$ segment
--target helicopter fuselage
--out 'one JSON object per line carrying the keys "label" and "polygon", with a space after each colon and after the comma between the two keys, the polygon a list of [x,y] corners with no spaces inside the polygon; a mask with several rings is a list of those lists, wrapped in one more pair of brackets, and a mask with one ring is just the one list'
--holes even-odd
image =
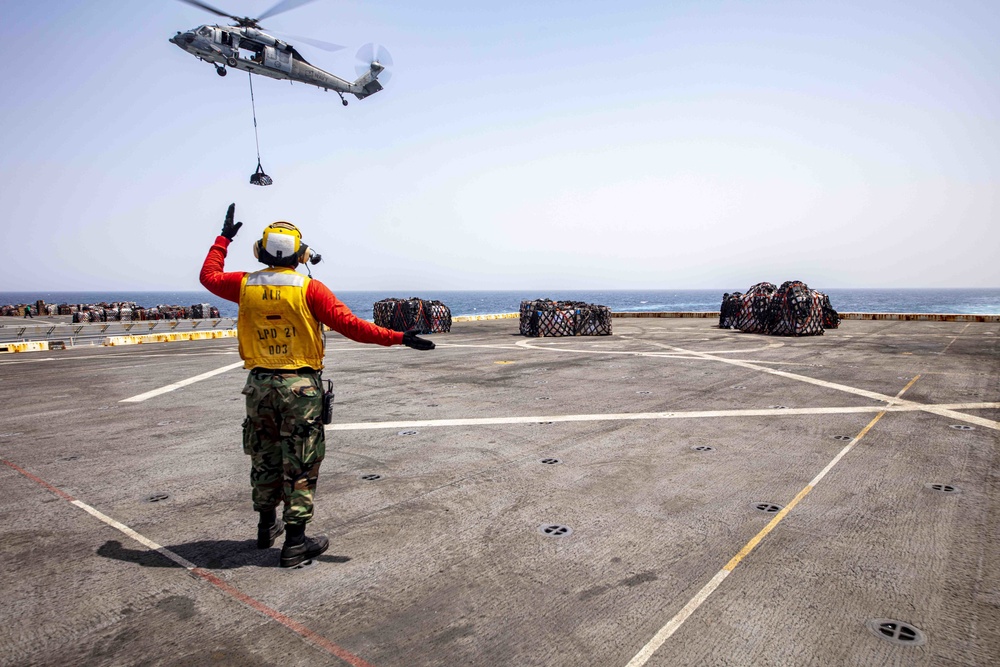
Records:
{"label": "helicopter fuselage", "polygon": [[360,100],[383,89],[377,78],[383,67],[378,63],[373,63],[370,70],[353,82],[345,80],[308,63],[293,46],[255,28],[236,26],[203,25],[186,32],[179,32],[168,41],[198,58],[215,65],[220,74],[228,67],[276,79],[287,79],[338,92],[341,96],[345,93],[353,94]]}

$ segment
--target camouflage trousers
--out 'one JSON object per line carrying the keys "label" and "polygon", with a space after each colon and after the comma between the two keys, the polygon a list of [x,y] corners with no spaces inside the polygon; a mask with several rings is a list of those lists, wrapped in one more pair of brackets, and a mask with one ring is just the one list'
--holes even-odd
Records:
{"label": "camouflage trousers", "polygon": [[311,520],[313,515],[313,502],[320,466],[325,454],[325,431],[321,420],[322,390],[318,371],[263,372],[255,370],[250,372],[242,393],[246,396],[247,416],[243,423],[243,449],[252,458],[251,479],[253,505],[256,511],[267,511],[285,502],[283,517],[285,524],[303,525]]}

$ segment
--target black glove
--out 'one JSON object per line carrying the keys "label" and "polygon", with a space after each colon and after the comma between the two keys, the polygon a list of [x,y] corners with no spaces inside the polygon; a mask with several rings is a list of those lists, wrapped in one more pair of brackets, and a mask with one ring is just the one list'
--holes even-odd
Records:
{"label": "black glove", "polygon": [[435,348],[435,343],[429,340],[421,338],[416,335],[417,331],[415,330],[411,330],[403,333],[403,344],[411,348],[418,350],[431,350]]}
{"label": "black glove", "polygon": [[240,222],[233,223],[234,217],[235,205],[234,203],[229,206],[222,230],[221,235],[231,241],[233,240],[243,223]]}

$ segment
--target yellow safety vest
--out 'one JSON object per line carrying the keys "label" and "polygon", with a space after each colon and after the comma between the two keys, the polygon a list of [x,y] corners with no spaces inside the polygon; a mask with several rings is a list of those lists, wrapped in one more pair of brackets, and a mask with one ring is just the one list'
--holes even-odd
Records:
{"label": "yellow safety vest", "polygon": [[242,281],[237,326],[239,352],[245,363],[245,368],[290,369],[309,367],[318,370],[323,368],[325,345],[321,324],[311,312],[306,301],[306,290],[311,279],[288,268],[270,268],[245,275]]}

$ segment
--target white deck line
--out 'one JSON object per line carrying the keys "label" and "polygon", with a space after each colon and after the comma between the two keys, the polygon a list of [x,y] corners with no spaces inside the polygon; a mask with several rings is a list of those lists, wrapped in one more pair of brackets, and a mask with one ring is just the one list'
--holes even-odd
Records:
{"label": "white deck line", "polygon": [[[931,405],[909,402],[892,405],[798,408],[778,409],[772,408],[694,411],[553,415],[445,419],[344,423],[327,425],[326,431],[341,431],[414,428],[423,427],[448,427],[529,424],[536,424],[540,422],[577,422],[723,418],[761,416],[785,416],[891,412],[934,411],[944,414],[950,414],[955,410],[1000,409],[1000,402],[962,403]],[[963,421],[981,420],[990,424],[998,424],[990,420],[963,415]]]}
{"label": "white deck line", "polygon": [[[888,405],[885,410],[880,410],[876,416],[846,445],[838,453],[787,505],[707,582],[690,601],[652,637],[629,662],[625,667],[643,667],[653,655],[711,595],[729,575],[783,519],[870,430],[888,412]],[[899,399],[905,391],[915,383],[920,376],[918,375],[905,386],[894,398]]]}
{"label": "white deck line", "polygon": [[244,365],[243,360],[184,380],[128,398],[118,401],[124,403],[133,403],[142,402],[151,398],[158,396],[212,377]]}
{"label": "white deck line", "polygon": [[105,515],[89,505],[78,500],[74,499],[71,503],[108,525],[118,530],[129,537],[150,549],[159,553],[170,560],[189,570],[196,569],[196,565],[170,550],[149,539],[125,525]]}
{"label": "white deck line", "polygon": [[887,395],[814,378],[760,366],[752,362],[716,357],[710,354],[694,352],[671,346],[654,343],[650,344],[680,352],[688,352],[703,358],[758,371],[794,380],[870,398],[875,400],[888,402],[889,406],[900,405],[918,406],[926,412],[996,430],[1000,430],[1000,422],[975,416],[967,415],[945,407],[918,403],[904,399]]}
{"label": "white deck line", "polygon": [[[718,357],[711,353],[695,351],[647,340],[635,339],[647,344],[680,354],[691,355],[687,358],[698,358],[710,361],[715,361],[773,375],[851,394],[887,403],[891,406],[897,405],[917,406],[916,408],[933,414],[995,430],[1000,430],[1000,422],[962,413],[943,405],[938,406],[918,403],[884,394],[797,374],[765,367],[753,362]],[[566,349],[555,347],[536,347],[523,340],[519,345],[526,348],[552,352],[567,352],[587,354],[609,354],[609,352],[594,350]],[[632,353],[637,356],[656,356],[657,353]],[[962,409],[978,409],[976,408],[958,408]]]}

